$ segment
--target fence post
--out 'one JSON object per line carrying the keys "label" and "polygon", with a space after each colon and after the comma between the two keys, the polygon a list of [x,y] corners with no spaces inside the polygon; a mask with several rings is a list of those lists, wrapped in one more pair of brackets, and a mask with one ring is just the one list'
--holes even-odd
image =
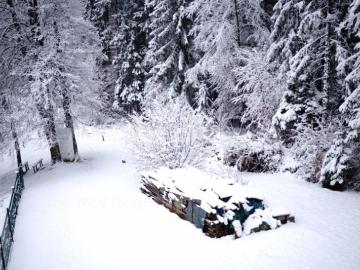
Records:
{"label": "fence post", "polygon": [[19,179],[21,184],[21,190],[24,189],[24,180],[23,175],[25,174],[21,171],[23,170],[20,170],[19,174],[19,178],[21,179]]}
{"label": "fence post", "polygon": [[7,208],[7,215],[8,225],[11,237],[11,241],[13,242],[14,241],[13,238],[13,231],[11,221],[10,219],[9,208]]}
{"label": "fence post", "polygon": [[[24,187],[23,174],[24,174],[22,170],[22,168],[19,168],[16,175],[16,179],[15,184],[17,189],[18,184],[19,186],[20,183],[21,191]],[[18,183],[16,182],[19,182],[19,184]]]}
{"label": "fence post", "polygon": [[0,248],[2,267],[4,270],[6,269],[5,257],[4,256],[3,247],[1,237],[0,238]]}

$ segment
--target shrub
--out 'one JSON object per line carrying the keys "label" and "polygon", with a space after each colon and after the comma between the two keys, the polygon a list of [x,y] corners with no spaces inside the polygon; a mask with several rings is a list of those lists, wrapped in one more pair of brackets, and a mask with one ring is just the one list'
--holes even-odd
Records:
{"label": "shrub", "polygon": [[355,142],[351,141],[349,142],[344,139],[344,132],[339,132],[331,147],[327,152],[325,156],[321,172],[321,176],[320,180],[323,187],[328,188],[334,190],[339,190],[352,189],[360,192],[360,170],[359,166],[360,154],[360,149],[359,145]]}
{"label": "shrub", "polygon": [[298,131],[294,141],[295,141],[290,150],[291,153],[297,162],[298,168],[296,173],[302,178],[310,182],[316,183],[320,181],[321,171],[322,166],[324,159],[326,151],[330,148],[335,136],[335,131],[338,128],[335,120],[335,124],[327,125],[323,122],[319,122],[316,128],[304,125]]}
{"label": "shrub", "polygon": [[247,134],[239,136],[235,136],[225,144],[223,151],[223,157],[225,165],[236,166],[239,171],[254,172],[273,172],[278,171],[282,158],[283,153],[280,144],[261,134],[257,135],[248,132]]}
{"label": "shrub", "polygon": [[137,115],[133,117],[131,122],[132,129],[129,140],[132,142],[132,148],[139,163],[142,169],[155,168],[165,166],[172,169],[187,166],[185,165],[197,166],[210,154],[211,136],[208,126],[209,121],[202,115],[194,111],[183,97],[179,97],[175,99],[165,101],[153,100],[150,106],[145,108],[142,115]]}

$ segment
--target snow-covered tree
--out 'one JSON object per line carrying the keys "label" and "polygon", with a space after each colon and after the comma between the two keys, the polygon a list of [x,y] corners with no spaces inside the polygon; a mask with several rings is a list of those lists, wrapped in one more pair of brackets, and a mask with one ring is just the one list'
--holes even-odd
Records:
{"label": "snow-covered tree", "polygon": [[242,49],[241,56],[241,65],[234,69],[235,76],[237,84],[234,90],[234,97],[231,101],[243,109],[241,115],[240,122],[242,126],[252,129],[260,129],[267,130],[270,128],[272,119],[279,105],[282,94],[286,85],[278,74],[277,66],[267,61],[265,52],[253,49]]}
{"label": "snow-covered tree", "polygon": [[360,159],[360,1],[353,1],[350,8],[348,15],[339,27],[339,31],[348,33],[349,45],[349,50],[350,56],[338,65],[338,69],[346,75],[345,79],[346,89],[346,97],[344,102],[340,107],[340,111],[344,120],[344,125],[341,132],[331,148],[327,153],[323,166],[321,180],[324,186],[332,188],[343,188],[347,186],[354,189],[360,190],[360,173],[358,163]]}
{"label": "snow-covered tree", "polygon": [[102,42],[103,53],[109,57],[110,51],[110,40],[112,39],[113,31],[112,27],[110,27],[109,22],[111,18],[112,13],[111,11],[113,3],[118,2],[111,0],[89,0],[87,4],[87,10],[89,19],[92,21],[97,28],[99,32]]}
{"label": "snow-covered tree", "polygon": [[269,41],[268,17],[261,5],[261,1],[233,0],[220,1],[216,0],[210,1],[201,0],[192,2],[187,9],[188,16],[194,17],[194,25],[190,32],[193,52],[194,64],[187,72],[187,81],[195,93],[198,107],[202,108],[211,107],[207,109],[215,111],[217,120],[224,119],[232,121],[237,118],[240,118],[243,110],[242,106],[234,102],[234,97],[236,100],[238,91],[237,87],[238,83],[234,70],[248,62],[247,56],[243,54],[243,48],[250,47],[256,47],[262,49],[268,45]]}
{"label": "snow-covered tree", "polygon": [[348,73],[345,79],[345,81],[347,88],[347,92],[345,102],[341,105],[340,110],[346,116],[348,125],[350,129],[347,135],[346,140],[348,141],[359,140],[360,134],[360,1],[353,1],[350,10],[349,14],[347,18],[343,24],[343,27],[349,30],[354,41],[352,45],[352,52],[350,56],[346,61],[344,65],[347,67]]}
{"label": "snow-covered tree", "polygon": [[[77,154],[73,117],[75,115],[85,120],[96,107],[97,86],[91,66],[95,64],[95,57],[97,53],[97,37],[95,29],[89,24],[81,20],[81,9],[77,6],[78,2],[66,1],[34,1],[8,1],[14,9],[9,9],[8,19],[14,18],[11,25],[16,25],[19,20],[18,27],[7,27],[11,32],[11,38],[3,37],[1,46],[5,45],[12,50],[2,51],[1,57],[8,66],[1,66],[5,72],[1,74],[3,79],[0,88],[3,104],[6,109],[5,120],[0,120],[7,127],[1,132],[11,134],[14,139],[33,129],[35,130],[42,127],[48,141],[51,155],[53,162],[61,160],[60,150],[56,132],[57,125],[64,125],[72,130],[75,154]],[[70,110],[71,103],[77,102],[77,110]]]}
{"label": "snow-covered tree", "polygon": [[118,15],[120,18],[119,33],[112,39],[112,45],[115,46],[118,53],[116,57],[114,58],[113,63],[118,72],[118,77],[115,84],[115,99],[113,107],[116,109],[122,107],[129,112],[139,112],[141,103],[142,103],[145,78],[145,71],[143,67],[143,63],[146,51],[146,39],[145,24],[146,16],[144,2],[143,0],[139,0],[126,4]]}
{"label": "snow-covered tree", "polygon": [[124,7],[124,5],[132,5],[130,2],[122,0],[87,0],[86,10],[85,15],[93,24],[97,30],[101,41],[101,46],[102,54],[98,56],[96,66],[98,78],[101,83],[100,87],[101,107],[102,113],[103,113],[109,116],[118,116],[118,110],[113,110],[113,106],[116,99],[114,92],[116,81],[118,77],[118,69],[113,65],[114,59],[118,54],[119,52],[117,44],[113,42],[114,38],[118,35],[121,30],[120,26],[124,13],[120,14]]}
{"label": "snow-covered tree", "polygon": [[325,156],[324,161],[321,172],[321,177],[320,179],[324,187],[328,187],[334,189],[344,189],[347,183],[347,177],[350,176],[345,173],[348,168],[349,156],[349,149],[345,146],[344,141],[343,134],[341,133],[337,135],[337,139],[333,141],[333,144],[327,152]]}
{"label": "snow-covered tree", "polygon": [[0,138],[5,149],[9,140],[14,140],[13,144],[15,147],[18,167],[21,165],[21,159],[19,141],[31,124],[34,126],[35,122],[31,116],[32,110],[27,101],[27,93],[23,91],[23,87],[27,82],[27,78],[16,72],[28,55],[34,44],[34,39],[38,44],[41,39],[38,35],[35,11],[38,9],[37,4],[33,2],[29,2],[8,0],[0,3],[1,16],[0,23],[0,27],[2,34],[0,38],[0,100],[0,115]]}
{"label": "snow-covered tree", "polygon": [[99,112],[98,94],[97,89],[99,84],[94,75],[93,67],[96,62],[96,58],[101,49],[97,46],[98,39],[96,30],[89,22],[79,19],[81,10],[76,10],[71,1],[65,1],[60,3],[56,3],[48,5],[47,13],[42,20],[44,24],[44,30],[48,24],[49,26],[46,37],[46,45],[42,52],[42,56],[46,59],[47,71],[46,77],[50,78],[50,86],[53,93],[53,103],[57,110],[58,125],[63,125],[71,130],[75,160],[79,159],[78,150],[75,136],[74,125],[74,117],[80,118],[84,121],[88,121],[94,110]]}
{"label": "snow-covered tree", "polygon": [[[279,137],[287,143],[292,143],[297,131],[303,124],[316,129],[320,119],[336,113],[338,107],[341,103],[342,89],[339,79],[340,77],[336,69],[337,63],[336,52],[341,50],[341,45],[335,29],[340,17],[340,4],[334,1],[317,0],[319,1],[297,1],[293,3],[278,2],[275,13],[273,37],[274,43],[270,52],[270,57],[276,57],[276,51],[284,47],[284,53],[279,59],[282,66],[282,70],[287,71],[288,88],[285,92],[279,109],[273,120],[273,125]],[[281,26],[281,21],[290,16],[298,27],[295,32],[291,27],[285,32]]]}
{"label": "snow-covered tree", "polygon": [[146,83],[145,88],[146,94],[150,99],[160,94],[165,95],[176,96],[183,92],[185,85],[185,73],[188,68],[189,55],[188,48],[189,44],[188,35],[188,30],[190,23],[189,19],[186,15],[185,11],[189,1],[185,0],[146,0],[146,8],[150,10],[148,27],[150,30],[149,48],[147,52],[145,61],[147,69],[149,70],[149,77]]}
{"label": "snow-covered tree", "polygon": [[299,26],[300,22],[300,18],[304,5],[304,1],[298,0],[279,0],[274,7],[274,12],[272,18],[271,17],[272,22],[271,43],[270,47],[268,51],[268,57],[271,62],[277,62],[280,68],[280,74],[285,77],[290,68],[290,64],[289,61],[295,54],[299,48],[300,44],[300,40],[296,32],[296,31]]}

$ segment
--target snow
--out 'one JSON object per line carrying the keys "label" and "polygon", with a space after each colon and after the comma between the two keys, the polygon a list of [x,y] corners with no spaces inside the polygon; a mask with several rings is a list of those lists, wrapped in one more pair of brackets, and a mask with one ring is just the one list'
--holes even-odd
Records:
{"label": "snow", "polygon": [[58,127],[56,131],[58,141],[60,149],[61,157],[62,155],[63,160],[72,161],[76,160],[75,159],[75,155],[73,147],[73,141],[72,132],[70,128]]}
{"label": "snow", "polygon": [[8,195],[1,198],[0,199],[0,228],[2,228],[5,221],[6,214],[6,210],[10,202],[10,198],[12,198]]}
{"label": "snow", "polygon": [[[4,220],[6,213],[6,208],[8,207],[11,194],[12,188],[15,182],[16,176],[17,167],[16,158],[13,153],[11,155],[7,154],[0,156],[0,230],[3,226]],[[32,170],[31,166],[37,162],[40,158],[44,158],[44,162],[48,163],[50,159],[49,154],[45,154],[43,149],[47,146],[43,143],[38,141],[38,136],[35,131],[34,133],[30,134],[26,142],[21,142],[20,147],[22,153],[23,163],[28,162],[30,170],[27,174],[32,174]]]}
{"label": "snow", "polygon": [[[360,262],[360,235],[359,231],[360,219],[360,194],[352,192],[339,193],[324,189],[296,178],[289,174],[242,174],[249,186],[264,194],[269,205],[275,208],[285,206],[296,216],[296,223],[283,226],[278,229],[254,234],[235,240],[231,238],[211,239],[204,235],[190,223],[182,220],[144,195],[139,191],[140,177],[135,168],[132,153],[128,151],[123,130],[114,128],[100,131],[93,129],[79,130],[77,135],[82,161],[74,164],[59,164],[53,167],[48,167],[36,174],[30,174],[25,177],[26,188],[21,201],[15,232],[15,240],[8,270],[29,270],[50,269],[54,270],[129,269],[266,269],[348,269],[358,269]],[[47,158],[48,154],[45,149],[42,156]],[[103,133],[105,138],[104,143],[101,137]]]}
{"label": "snow", "polygon": [[[44,159],[44,163],[48,163],[50,161],[50,157],[46,150],[44,154],[44,150],[47,146],[45,141],[39,141],[39,135],[35,132],[27,137],[25,141],[20,143],[20,147],[22,155],[23,163],[28,162],[30,169],[29,173],[31,173],[32,167],[38,160],[42,158]],[[17,165],[16,158],[13,153],[10,155],[6,154],[0,157],[0,201],[4,196],[8,196],[11,192],[11,188],[14,184],[16,175]]]}
{"label": "snow", "polygon": [[245,235],[249,235],[253,229],[255,229],[262,225],[264,223],[265,223],[272,229],[276,229],[281,223],[277,220],[273,218],[273,214],[271,210],[268,208],[263,210],[261,209],[256,209],[255,212],[251,215],[249,217],[244,223],[244,231]]}

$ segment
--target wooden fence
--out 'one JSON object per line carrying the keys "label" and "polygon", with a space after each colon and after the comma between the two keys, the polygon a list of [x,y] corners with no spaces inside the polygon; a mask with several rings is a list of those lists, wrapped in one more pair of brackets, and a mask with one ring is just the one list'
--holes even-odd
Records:
{"label": "wooden fence", "polygon": [[23,175],[27,172],[25,168],[24,173],[21,167],[16,175],[16,179],[12,192],[10,201],[9,206],[6,211],[7,211],[4,223],[2,232],[0,238],[0,270],[6,270],[9,261],[12,244],[14,240],[13,238],[14,234],[15,224],[19,205],[22,194],[24,188],[24,184]]}

